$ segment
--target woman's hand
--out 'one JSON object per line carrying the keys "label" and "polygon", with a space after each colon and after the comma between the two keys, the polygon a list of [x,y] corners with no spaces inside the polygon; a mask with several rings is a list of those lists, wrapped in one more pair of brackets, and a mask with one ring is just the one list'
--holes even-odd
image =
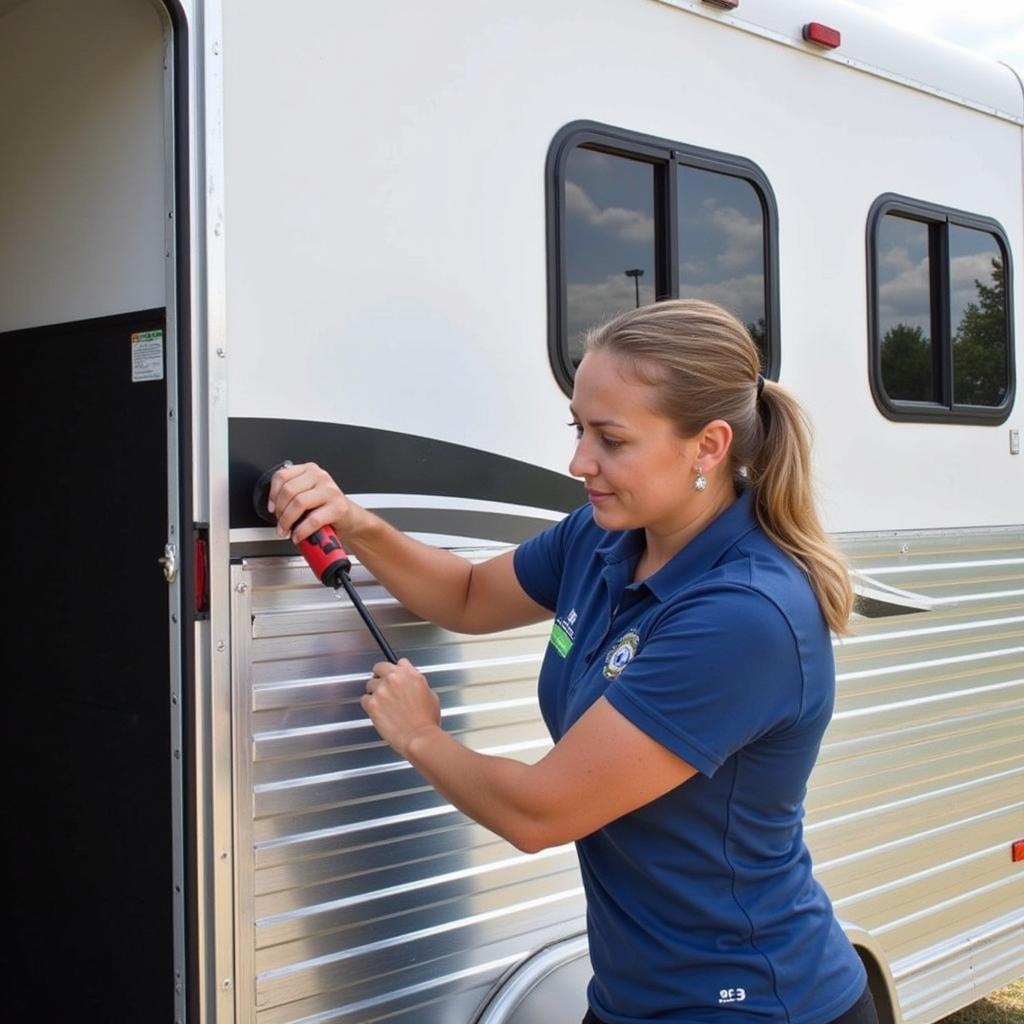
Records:
{"label": "woman's hand", "polygon": [[408,755],[409,744],[413,737],[422,731],[440,727],[440,702],[423,677],[406,658],[401,658],[397,664],[381,662],[374,665],[373,676],[366,684],[366,693],[361,699],[361,705],[384,740],[398,753],[404,757]]}
{"label": "woman's hand", "polygon": [[[343,537],[353,532],[358,517],[364,510],[355,503],[349,500],[327,472],[314,463],[283,467],[274,474],[269,491],[268,510],[278,518],[278,533],[282,538],[290,535],[296,544],[327,524],[332,524],[338,534]],[[307,516],[299,525],[295,525],[303,515]]]}

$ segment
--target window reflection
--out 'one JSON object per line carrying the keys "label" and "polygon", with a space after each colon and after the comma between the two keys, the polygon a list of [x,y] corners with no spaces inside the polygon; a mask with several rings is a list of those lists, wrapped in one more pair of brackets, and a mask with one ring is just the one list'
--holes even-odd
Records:
{"label": "window reflection", "polygon": [[573,367],[580,362],[586,330],[627,309],[655,302],[655,196],[654,165],[577,146],[568,156],[565,173],[567,329],[569,354]]}
{"label": "window reflection", "polygon": [[880,222],[877,233],[878,310],[882,383],[890,399],[909,401],[938,401],[932,338],[932,307],[929,250],[929,224],[887,213]]}
{"label": "window reflection", "polygon": [[949,228],[951,315],[951,331],[953,339],[954,402],[958,404],[998,406],[1006,395],[1008,380],[1005,272],[1001,250],[991,233],[951,224]]}
{"label": "window reflection", "polygon": [[693,167],[680,166],[678,170],[678,232],[679,294],[681,298],[698,298],[717,303],[734,314],[745,324],[761,350],[763,359],[767,357],[765,318],[765,235],[764,216],[760,200],[752,184],[742,179]]}

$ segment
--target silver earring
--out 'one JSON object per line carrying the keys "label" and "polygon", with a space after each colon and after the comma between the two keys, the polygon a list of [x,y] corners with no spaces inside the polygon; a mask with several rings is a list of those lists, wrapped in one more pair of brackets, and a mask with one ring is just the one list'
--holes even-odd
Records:
{"label": "silver earring", "polygon": [[706,489],[708,482],[705,476],[703,475],[701,467],[698,464],[697,471],[697,475],[694,481],[693,486],[694,490],[700,492],[704,491]]}

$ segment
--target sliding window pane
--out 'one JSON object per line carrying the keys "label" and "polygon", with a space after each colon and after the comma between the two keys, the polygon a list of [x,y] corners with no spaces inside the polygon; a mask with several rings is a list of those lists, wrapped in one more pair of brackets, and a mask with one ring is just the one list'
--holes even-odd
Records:
{"label": "sliding window pane", "polygon": [[573,366],[579,365],[586,331],[623,311],[655,301],[655,167],[651,164],[577,146],[567,158],[565,191],[566,239],[565,249],[568,352]]}
{"label": "sliding window pane", "polygon": [[933,340],[929,224],[887,213],[882,219],[876,234],[877,298],[878,318],[881,343],[881,370],[883,387],[891,400],[939,402]]}
{"label": "sliding window pane", "polygon": [[1006,396],[1008,385],[1006,279],[1002,252],[994,236],[988,232],[950,224],[949,231],[951,309],[951,330],[953,341],[954,400],[956,404],[999,406]]}
{"label": "sliding window pane", "polygon": [[748,181],[728,175],[680,165],[677,182],[679,214],[678,224],[679,294],[681,298],[698,298],[713,302],[730,311],[746,325],[766,361],[765,226],[762,205],[754,186]]}

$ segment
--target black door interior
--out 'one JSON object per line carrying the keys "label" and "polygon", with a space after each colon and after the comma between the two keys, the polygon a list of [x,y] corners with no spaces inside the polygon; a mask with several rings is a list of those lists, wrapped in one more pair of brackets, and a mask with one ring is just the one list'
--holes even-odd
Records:
{"label": "black door interior", "polygon": [[0,334],[6,364],[2,378],[11,572],[3,676],[8,694],[10,818],[6,824],[14,860],[8,909],[8,978],[3,1001],[5,1019],[128,1022],[173,1021],[172,836],[168,594],[158,561],[167,538],[167,380],[133,380],[131,334],[164,328],[164,310],[150,311]]}

